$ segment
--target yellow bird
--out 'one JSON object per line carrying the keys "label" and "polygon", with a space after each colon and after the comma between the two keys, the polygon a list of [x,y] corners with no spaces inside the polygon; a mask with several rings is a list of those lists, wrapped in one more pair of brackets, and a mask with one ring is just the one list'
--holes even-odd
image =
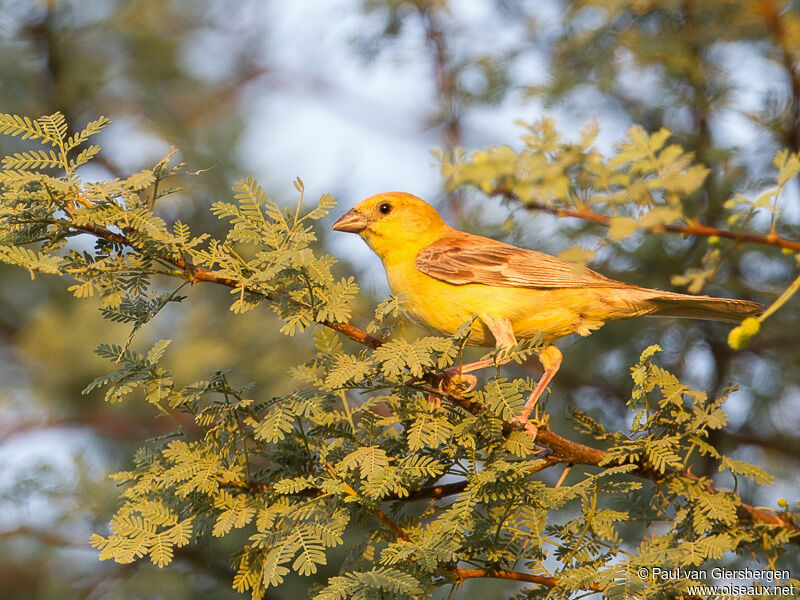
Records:
{"label": "yellow bird", "polygon": [[[392,192],[375,195],[362,201],[335,222],[333,230],[359,234],[382,261],[393,293],[404,292],[408,298],[406,309],[410,317],[443,335],[453,335],[461,324],[477,315],[468,342],[473,345],[505,347],[541,334],[548,345],[538,352],[545,372],[528,400],[520,419],[534,438],[536,429],[528,424],[528,416],[561,364],[561,353],[551,342],[573,332],[585,336],[609,321],[645,315],[697,318],[737,322],[760,313],[763,307],[755,302],[682,294],[640,287],[609,279],[589,269],[576,269],[575,265],[546,254],[456,230],[447,225],[435,209],[421,199],[406,193]],[[491,365],[493,361],[487,360],[460,367],[465,372]]]}

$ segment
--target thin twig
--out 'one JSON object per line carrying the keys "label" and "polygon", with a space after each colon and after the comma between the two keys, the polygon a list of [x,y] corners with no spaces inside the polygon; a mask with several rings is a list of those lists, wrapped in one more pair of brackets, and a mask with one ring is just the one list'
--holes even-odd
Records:
{"label": "thin twig", "polygon": [[[398,539],[405,541],[410,541],[411,539],[407,532],[397,523],[385,514],[380,508],[363,507],[374,516],[395,534]],[[330,462],[326,462],[329,471],[343,483],[347,494],[355,498],[360,498],[359,494],[348,484],[340,477],[333,466]]]}
{"label": "thin twig", "polygon": [[555,486],[556,489],[560,488],[573,466],[572,464],[568,464],[565,468]]}
{"label": "thin twig", "polygon": [[[744,243],[753,243],[782,248],[800,252],[800,242],[789,240],[773,232],[768,234],[756,234],[727,230],[697,223],[690,223],[685,225],[671,224],[663,224],[647,226],[639,225],[638,228],[649,233],[659,234],[670,233],[708,237],[714,236],[732,240],[739,244]],[[606,227],[610,226],[612,217],[596,212],[584,207],[576,208],[570,208],[556,207],[536,202],[524,202],[508,190],[499,189],[492,192],[521,203],[526,210],[544,212],[561,217],[572,217],[596,223]]]}
{"label": "thin twig", "polygon": [[[209,282],[232,288],[242,288],[241,282],[234,279],[216,276],[208,269],[198,266],[183,258],[164,254],[159,254],[157,258],[176,267],[182,271],[191,282]],[[134,242],[124,235],[113,232],[105,228],[92,224],[77,225],[67,221],[60,224],[133,249],[141,252]],[[341,323],[322,320],[317,323],[330,328],[363,345],[373,348],[380,347],[382,341],[347,323]],[[282,297],[277,293],[267,293],[245,285],[245,291],[274,301]],[[301,307],[310,309],[311,307],[305,303],[292,298],[288,298],[289,302]]]}

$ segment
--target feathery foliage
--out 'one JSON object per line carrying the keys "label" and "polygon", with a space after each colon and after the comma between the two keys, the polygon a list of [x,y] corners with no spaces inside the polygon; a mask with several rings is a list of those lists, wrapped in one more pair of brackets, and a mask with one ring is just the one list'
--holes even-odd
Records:
{"label": "feathery foliage", "polygon": [[[129,470],[112,476],[122,487],[119,507],[106,532],[91,539],[101,558],[127,563],[146,557],[160,568],[172,562],[178,550],[203,538],[227,538],[235,549],[233,588],[259,600],[293,573],[308,577],[331,565],[340,572],[314,593],[317,599],[418,598],[477,576],[528,582],[517,598],[568,597],[595,590],[608,597],[663,598],[685,593],[689,580],[675,580],[656,586],[636,575],[642,567],[684,568],[721,560],[726,553],[751,553],[770,566],[798,540],[798,511],[770,511],[745,505],[736,491],[719,490],[710,479],[691,474],[692,460],[699,456],[718,461],[720,472],[768,486],[772,478],[760,468],[722,454],[709,440],[727,421],[724,394],[715,399],[690,388],[655,363],[658,347],[646,348],[632,371],[631,427],[613,432],[585,413],[574,412],[575,428],[604,448],[586,446],[552,433],[545,413],[538,416],[539,435],[535,443],[514,422],[533,383],[492,373],[486,383],[469,393],[442,380],[442,370],[460,362],[470,322],[453,337],[408,338],[396,327],[404,299],[392,297],[379,305],[367,330],[388,339],[384,343],[347,324],[357,287],[352,278],[336,279],[333,258],[314,250],[315,224],[335,206],[327,195],[309,210],[303,205],[303,182],[294,182],[300,199],[292,211],[269,199],[251,177],[235,184],[233,202],[215,202],[210,210],[230,226],[223,240],[192,233],[184,222],[167,223],[154,212],[178,175],[170,155],[151,169],[120,180],[84,183],[78,169],[98,152],[85,143],[108,123],[102,118],[70,137],[61,114],[35,119],[0,115],[0,132],[43,143],[47,150],[22,151],[5,159],[0,177],[0,259],[29,271],[71,277],[76,298],[96,298],[105,318],[132,327],[125,343],[99,345],[96,353],[109,361],[111,372],[87,385],[86,394],[101,390],[109,402],[144,400],[176,423],[174,434],[145,445]],[[476,185],[487,192],[502,191],[522,203],[541,202],[552,208],[585,206],[608,210],[611,239],[621,240],[638,228],[655,228],[682,221],[681,199],[702,183],[707,173],[661,131],[652,136],[634,128],[615,156],[606,159],[593,149],[594,130],[588,130],[579,144],[561,144],[550,121],[531,127],[521,154],[502,147],[444,164],[452,185]],[[215,371],[202,381],[181,382],[162,365],[170,343],[162,339],[144,352],[136,352],[136,334],[168,304],[182,301],[182,287],[205,281],[230,288],[232,313],[241,314],[265,303],[280,316],[285,336],[313,329],[316,352],[293,370],[297,390],[273,397],[265,382],[241,385],[235,372]],[[633,520],[649,525],[638,547],[623,546],[620,530]],[[796,171],[797,157],[780,155],[779,187]],[[538,473],[564,466],[570,474],[551,486]],[[506,351],[511,359],[525,360],[537,347],[523,344]],[[79,250],[72,237],[94,236],[92,250]],[[344,553],[346,535],[362,537]]]}

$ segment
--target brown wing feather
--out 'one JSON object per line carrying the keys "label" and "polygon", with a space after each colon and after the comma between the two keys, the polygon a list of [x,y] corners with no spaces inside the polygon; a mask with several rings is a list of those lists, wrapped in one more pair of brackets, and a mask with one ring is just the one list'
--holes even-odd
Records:
{"label": "brown wing feather", "polygon": [[445,236],[420,251],[416,258],[415,267],[430,276],[455,285],[474,283],[507,287],[548,288],[604,287],[625,287],[623,283],[609,279],[587,268],[578,271],[573,264],[539,252],[521,248],[483,237],[459,232],[458,234]]}

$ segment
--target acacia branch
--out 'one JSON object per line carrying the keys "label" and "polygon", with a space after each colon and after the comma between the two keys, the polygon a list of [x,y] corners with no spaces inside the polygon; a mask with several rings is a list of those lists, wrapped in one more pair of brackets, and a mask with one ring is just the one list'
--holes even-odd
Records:
{"label": "acacia branch", "polygon": [[[727,230],[698,223],[689,223],[684,225],[672,224],[665,224],[646,226],[636,224],[637,228],[650,233],[658,234],[671,233],[707,237],[713,236],[733,240],[738,244],[747,243],[753,243],[787,249],[800,252],[800,242],[789,240],[775,233],[763,234],[757,234]],[[502,190],[498,190],[493,193],[498,194],[518,202],[529,211],[545,212],[560,217],[572,217],[599,224],[606,227],[610,226],[612,217],[596,212],[584,207],[576,208],[560,208],[537,202],[523,202],[515,194]]]}
{"label": "acacia branch", "polygon": [[[559,462],[599,467],[603,467],[605,461],[610,454],[606,451],[576,442],[563,437],[551,431],[546,427],[540,426],[536,439],[537,442],[551,449]],[[794,543],[800,544],[800,528],[788,517],[744,503],[738,497],[737,513],[740,519],[749,520],[783,528],[788,531],[793,538]],[[483,411],[483,407],[476,407],[475,403],[468,398],[459,395],[449,394],[450,399],[472,414],[477,414]],[[662,479],[663,475],[640,465],[639,468],[631,473],[637,476],[655,481]],[[684,471],[680,476],[695,482],[700,482],[700,478],[688,472]],[[504,431],[508,433],[520,427],[511,423],[504,423]],[[719,492],[709,484],[705,485],[706,490],[711,493]]]}
{"label": "acacia branch", "polygon": [[[537,441],[550,448],[565,462],[600,467],[609,454],[605,451],[590,447],[564,438],[545,428],[540,428],[537,437]],[[800,528],[789,519],[773,512],[752,506],[743,502],[739,501],[737,508],[737,513],[740,519],[755,521],[784,528],[795,537],[795,543],[800,542]],[[656,481],[662,478],[661,474],[641,467],[632,474]],[[694,482],[699,482],[700,478],[688,472],[684,472],[679,475]],[[709,484],[705,484],[705,488],[710,494],[719,492]]]}
{"label": "acacia branch", "polygon": [[[445,497],[463,492],[470,482],[466,480],[457,481],[445,484],[439,484],[413,491],[404,496],[400,496],[396,494],[390,494],[384,497],[380,500],[383,502],[399,500],[402,501],[412,501],[422,499],[440,499]],[[528,469],[528,474],[534,474],[554,465],[564,462],[561,458],[553,455],[542,458],[544,459],[540,462]]]}
{"label": "acacia branch", "polygon": [[[535,442],[550,449],[553,453],[543,459],[547,462],[536,464],[529,472],[534,473],[557,463],[591,466],[603,468],[609,455],[607,451],[565,438],[553,432],[545,426],[540,426]],[[737,515],[741,519],[783,528],[792,536],[794,543],[800,544],[800,528],[789,517],[744,503],[737,495]],[[421,499],[437,499],[463,492],[469,483],[465,480],[456,482],[435,485],[412,492],[403,497],[393,494],[383,497],[380,501],[409,501]],[[472,414],[479,414],[485,409],[471,399],[458,394],[443,392],[431,387],[426,389],[447,398]],[[267,492],[269,488],[268,484],[250,482],[246,483],[223,482],[223,485],[229,485],[254,493]],[[640,465],[631,474],[656,482],[664,478],[664,474],[659,473],[646,466]],[[700,482],[701,478],[685,470],[679,476],[694,482]],[[314,496],[322,494],[321,490],[312,488],[301,491],[299,495]],[[514,430],[519,429],[518,425],[507,422],[502,425],[506,435]],[[708,483],[703,485],[710,494],[720,492]]]}
{"label": "acacia branch", "polygon": [[[484,569],[467,569],[455,568],[450,571],[459,578],[459,582],[472,578],[491,578],[537,584],[541,586],[552,588],[557,587],[560,583],[559,579],[553,577],[537,575],[522,572],[500,569],[496,570]],[[605,589],[595,583],[590,585],[581,585],[580,589],[592,592],[604,592]],[[681,595],[680,597],[686,600],[700,600],[697,596]]]}
{"label": "acacia branch", "polygon": [[[402,495],[395,493],[388,494],[380,498],[380,502],[404,501],[405,502],[423,499],[432,499],[436,500],[463,492],[469,484],[468,480],[464,479],[454,482],[435,485],[418,489]],[[254,494],[270,492],[271,486],[263,482],[249,481],[219,480],[220,485]],[[544,458],[528,470],[528,474],[534,474],[554,465],[565,462],[559,456],[551,455]],[[311,487],[287,495],[298,497],[308,497],[313,498],[323,495],[323,491],[316,487]]]}
{"label": "acacia branch", "polygon": [[[564,438],[545,427],[539,427],[536,442],[550,449],[554,453],[544,458],[545,462],[536,465],[530,469],[531,475],[557,463],[576,464],[603,468],[609,452]],[[738,518],[784,528],[793,538],[794,543],[800,543],[800,529],[789,517],[739,501],[737,507]],[[390,494],[381,498],[381,502],[398,501],[412,501],[422,499],[438,499],[461,493],[465,490],[468,484],[467,480],[425,487],[403,496]],[[264,493],[270,491],[270,485],[258,482],[242,482],[222,481],[220,485],[232,487],[252,493]],[[640,465],[632,474],[656,482],[663,479],[663,475]],[[474,406],[467,400],[457,396],[448,396],[462,407],[470,406],[469,412],[477,413]],[[317,488],[309,488],[292,495],[314,497],[321,495],[322,491]],[[689,472],[683,471],[680,476],[693,482],[700,482],[701,478]],[[711,494],[720,492],[709,484],[704,484],[705,490]],[[507,423],[503,426],[506,432],[512,431],[517,426]],[[389,526],[393,531],[398,532],[395,527]],[[386,522],[379,516],[379,520]]]}
{"label": "acacia branch", "polygon": [[[593,466],[600,466],[608,455],[606,451],[565,439],[542,426],[537,436],[537,441],[551,449],[560,462]],[[701,228],[705,233],[690,231],[682,226],[664,226],[652,229],[658,233],[662,230],[703,235],[716,235],[742,241],[749,241],[800,250],[800,244],[776,237],[741,234],[698,225],[689,227]],[[241,287],[241,281],[216,276],[213,272],[182,258],[161,253],[157,257],[185,272],[190,281],[205,281],[233,288]],[[741,518],[784,528],[798,541],[800,541],[800,528],[787,517],[740,502],[736,511]],[[380,347],[382,341],[347,323],[334,323],[326,320],[318,323],[337,331],[355,341],[372,348]],[[79,226],[69,222],[70,227],[131,248],[141,252],[134,242],[125,236],[91,224]],[[589,211],[575,211],[536,205],[549,212],[566,216],[575,216],[607,225],[610,217]],[[463,395],[446,394],[431,386],[428,391],[446,396],[470,413],[477,414],[483,411],[483,407]],[[633,474],[658,481],[659,475],[648,469],[640,469]],[[254,289],[245,290],[275,301],[280,297]],[[291,302],[305,308],[312,308],[306,304],[290,298]],[[683,472],[683,476],[697,482],[699,477]],[[509,432],[516,426],[505,422],[504,429]],[[397,533],[404,530],[395,524],[391,529]],[[456,488],[445,488],[438,486],[442,493]],[[436,497],[436,491],[430,491],[431,497]],[[707,490],[717,492],[709,484]],[[262,484],[251,484],[258,487]]]}
{"label": "acacia branch", "polygon": [[800,151],[800,108],[800,75],[794,60],[791,41],[781,14],[782,9],[775,0],[762,0],[757,8],[762,15],[768,28],[773,36],[780,52],[782,64],[786,72],[791,91],[791,101],[788,128],[785,136],[786,141],[793,152]]}
{"label": "acacia branch", "polygon": [[461,493],[465,490],[468,484],[468,480],[462,480],[445,484],[439,484],[412,491],[408,495],[401,497],[396,494],[391,494],[384,497],[381,501],[394,501],[398,500],[407,501],[411,501],[423,499],[432,499],[436,500],[453,495]]}
{"label": "acacia branch", "polygon": [[[371,507],[365,506],[364,508],[374,516],[378,520],[394,533],[398,540],[409,542],[411,539],[405,529],[387,515],[378,507]],[[350,496],[354,498],[359,498],[359,494],[348,484],[344,480],[340,478],[336,470],[330,462],[327,462],[326,465],[331,473],[336,477],[344,484],[345,492]]]}
{"label": "acacia branch", "polygon": [[[548,587],[557,587],[560,581],[554,577],[536,575],[528,573],[501,569],[494,570],[486,569],[468,569],[454,568],[452,571],[457,578],[461,581],[472,578],[487,578],[502,579],[536,584]],[[603,588],[596,584],[588,586],[581,586],[581,589],[592,591],[602,592]]]}
{"label": "acacia branch", "polygon": [[[235,279],[217,276],[210,270],[196,265],[190,261],[183,258],[165,253],[157,253],[157,258],[175,267],[186,274],[186,279],[193,282],[209,282],[231,288],[242,288],[242,282]],[[350,324],[322,320],[317,322],[322,325],[330,328],[363,345],[374,349],[382,344],[381,340]],[[133,241],[123,234],[113,232],[103,227],[92,224],[80,225],[68,222],[68,227],[87,233],[114,243],[126,246],[138,252],[143,252]],[[273,301],[281,299],[281,295],[277,293],[267,293],[249,286],[244,286],[245,291]],[[309,305],[296,299],[287,297],[288,301],[297,306],[308,309],[313,308]]]}
{"label": "acacia branch", "polygon": [[[545,428],[540,428],[537,437],[537,441],[549,447],[566,462],[600,467],[609,454],[605,451],[590,447],[564,438]],[[781,527],[788,530],[793,536],[800,536],[800,528],[789,519],[773,512],[755,507],[740,501],[737,507],[737,513],[741,519],[750,520]],[[640,468],[632,474],[656,481],[660,479],[661,475],[649,469]],[[699,477],[688,472],[684,472],[679,475],[694,482],[700,481]],[[705,484],[706,490],[711,493],[719,492],[709,484]],[[796,537],[796,541],[800,541],[800,538]]]}
{"label": "acacia branch", "polygon": [[40,544],[57,547],[68,547],[85,548],[85,540],[74,537],[68,537],[60,533],[45,529],[32,527],[26,525],[22,525],[15,528],[0,532],[0,538],[26,537],[34,540]]}
{"label": "acacia branch", "polygon": [[[565,462],[600,467],[608,456],[608,452],[569,440],[545,428],[540,428],[536,440],[552,450]],[[773,512],[752,506],[739,501],[736,511],[741,519],[759,522],[784,528],[795,537],[796,542],[800,541],[800,528],[789,519]],[[632,474],[657,481],[661,476],[652,470],[640,468]],[[695,482],[700,481],[700,477],[684,471],[680,476]],[[705,486],[707,491],[711,493],[718,493],[710,484]]]}
{"label": "acacia branch", "polygon": [[[173,429],[173,424],[163,421],[158,421],[154,423],[152,418],[140,418],[129,415],[119,416],[112,414],[104,414],[96,413],[80,413],[64,417],[55,417],[37,420],[23,420],[5,423],[0,428],[0,442],[4,442],[14,436],[44,429],[71,428],[88,428],[97,435],[121,439],[139,439],[144,435],[156,433],[160,435],[170,433]],[[182,420],[185,427],[193,425],[188,419],[183,419],[180,413],[173,416]]]}
{"label": "acacia branch", "polygon": [[433,71],[437,97],[440,112],[439,119],[444,126],[443,140],[446,151],[450,152],[460,143],[462,135],[461,118],[461,109],[458,99],[455,72],[451,65],[446,36],[437,17],[437,8],[427,3],[422,3],[417,6],[421,18],[425,34],[426,41],[432,52]]}

